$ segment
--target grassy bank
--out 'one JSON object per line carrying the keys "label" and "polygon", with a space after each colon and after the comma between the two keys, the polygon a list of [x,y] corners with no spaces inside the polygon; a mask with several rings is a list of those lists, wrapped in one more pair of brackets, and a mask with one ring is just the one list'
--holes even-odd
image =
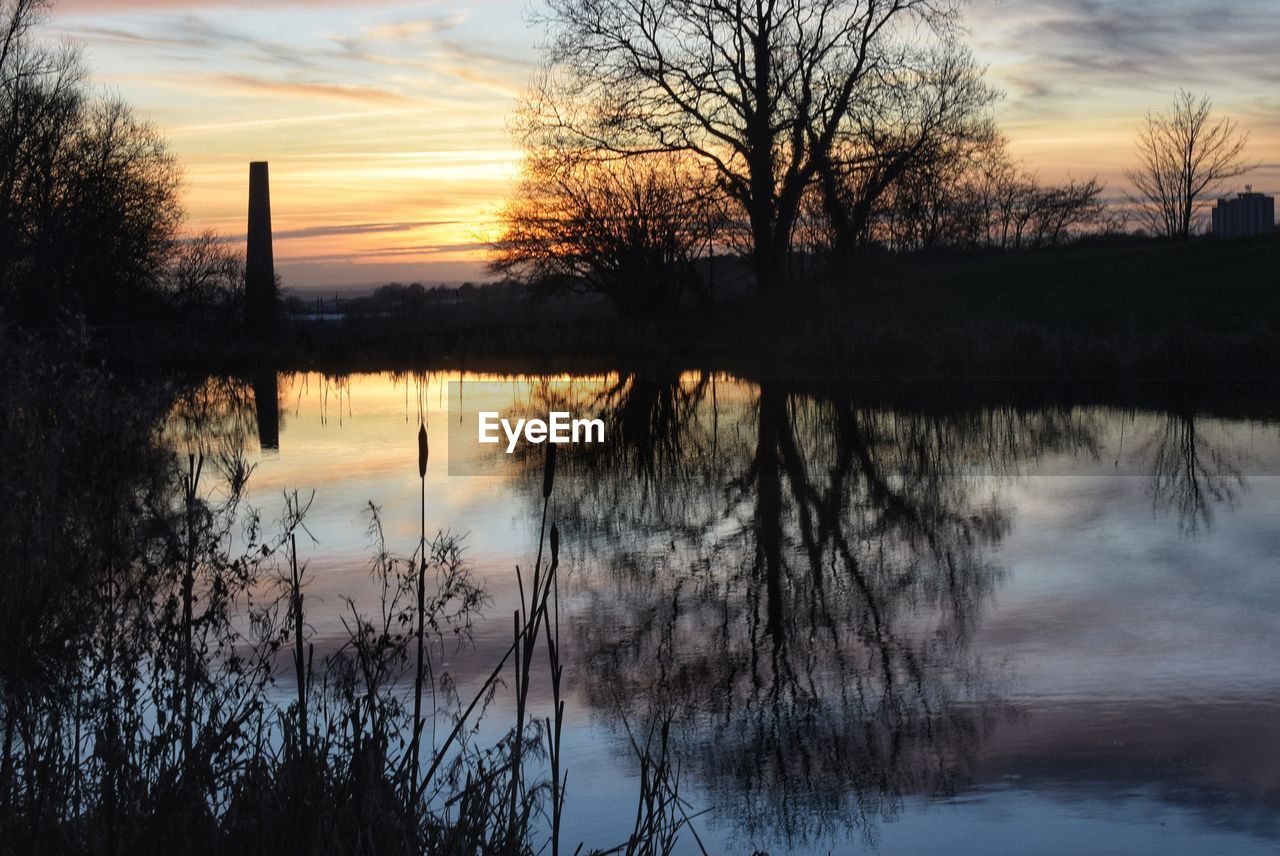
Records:
{"label": "grassy bank", "polygon": [[1187,326],[1206,333],[1231,334],[1280,324],[1280,239],[1268,238],[1237,241],[1202,240],[1186,244],[1150,243],[1104,246],[1081,246],[1029,252],[926,260],[885,273],[862,304],[873,319],[884,321],[914,316],[916,322],[930,327],[988,322],[1040,325],[1050,329],[1111,335],[1150,334]]}
{"label": "grassy bank", "polygon": [[1152,243],[1076,247],[1032,252],[866,260],[848,282],[804,282],[779,295],[752,295],[668,317],[643,321],[590,318],[433,326],[394,319],[358,323],[291,325],[269,349],[219,342],[160,342],[143,360],[193,368],[214,367],[234,369],[269,361],[283,368],[342,370],[427,366],[480,368],[517,363],[527,368],[566,369],[674,362],[686,367],[874,379],[956,377],[1111,379],[1268,378],[1280,371],[1280,240],[1270,238],[1228,242]]}

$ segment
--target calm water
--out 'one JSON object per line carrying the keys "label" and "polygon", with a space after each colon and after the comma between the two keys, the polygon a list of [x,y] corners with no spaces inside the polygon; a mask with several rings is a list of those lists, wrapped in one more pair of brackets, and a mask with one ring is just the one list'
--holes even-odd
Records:
{"label": "calm water", "polygon": [[[432,444],[427,478],[427,528],[466,533],[467,556],[490,597],[473,644],[441,664],[464,688],[478,684],[510,642],[516,566],[530,566],[537,548],[542,455],[478,455],[455,427],[479,405],[516,413],[546,412],[552,402],[608,423],[604,447],[579,447],[562,459],[551,512],[570,558],[562,570],[561,606],[567,646],[566,841],[609,846],[625,839],[635,814],[637,765],[626,734],[668,717],[693,822],[709,852],[1251,853],[1280,851],[1280,426],[1187,409],[881,407],[846,389],[811,390],[693,374],[657,379],[354,375],[262,377],[238,407],[214,384],[169,420],[174,443],[213,445],[223,434],[248,438],[256,463],[250,496],[268,521],[282,508],[281,491],[311,492],[308,607],[317,645],[337,647],[344,613],[370,607],[368,502],[380,506],[392,549],[415,549],[420,526],[415,434],[424,416]],[[511,725],[503,697],[489,714],[494,735]]]}

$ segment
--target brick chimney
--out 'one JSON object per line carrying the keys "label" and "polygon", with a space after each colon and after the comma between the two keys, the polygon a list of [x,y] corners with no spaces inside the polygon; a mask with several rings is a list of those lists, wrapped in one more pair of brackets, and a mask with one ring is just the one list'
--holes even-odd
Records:
{"label": "brick chimney", "polygon": [[247,330],[253,335],[264,338],[274,330],[276,322],[276,289],[273,256],[268,162],[251,162],[250,170],[245,293],[245,316]]}

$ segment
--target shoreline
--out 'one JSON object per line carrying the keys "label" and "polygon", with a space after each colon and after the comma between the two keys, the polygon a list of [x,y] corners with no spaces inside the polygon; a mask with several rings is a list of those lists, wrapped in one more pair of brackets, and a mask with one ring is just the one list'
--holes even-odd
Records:
{"label": "shoreline", "polygon": [[307,322],[284,321],[267,344],[213,332],[136,325],[102,329],[91,345],[91,355],[125,371],[154,368],[239,372],[265,368],[332,372],[507,367],[551,371],[698,369],[801,379],[832,379],[890,383],[917,381],[1075,382],[1268,381],[1280,375],[1280,236],[1231,241],[1123,242],[1035,251],[899,258],[869,256],[859,265],[855,282],[830,283],[811,278],[774,294],[747,294],[709,305],[680,306],[657,318],[631,319],[575,315],[573,307],[533,312],[514,298],[496,313],[439,315],[430,311]]}

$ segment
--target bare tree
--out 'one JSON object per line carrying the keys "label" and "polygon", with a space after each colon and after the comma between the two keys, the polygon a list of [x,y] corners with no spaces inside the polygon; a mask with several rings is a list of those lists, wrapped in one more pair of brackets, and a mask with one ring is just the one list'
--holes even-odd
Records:
{"label": "bare tree", "polygon": [[0,7],[0,82],[8,83],[15,74],[16,66],[15,60],[25,42],[26,33],[37,23],[48,7],[48,0],[5,0]]}
{"label": "bare tree", "polygon": [[764,288],[776,288],[784,279],[785,265],[803,196],[849,119],[856,100],[877,75],[899,65],[908,49],[904,31],[916,25],[948,30],[959,0],[551,0],[543,19],[551,33],[548,71],[532,99],[544,126],[573,136],[591,146],[622,154],[659,151],[688,153],[712,166],[726,195],[736,203],[748,228],[750,253],[757,280]]}
{"label": "bare tree", "polygon": [[704,170],[677,155],[662,154],[601,160],[582,152],[551,149],[530,153],[525,162],[524,173],[515,196],[500,213],[501,231],[490,270],[521,280],[542,295],[568,292],[599,294],[609,299],[623,315],[654,314],[672,310],[685,292],[701,290],[702,280],[695,263],[713,242],[720,222],[718,200]]}
{"label": "bare tree", "polygon": [[163,290],[168,303],[179,315],[190,321],[201,321],[228,331],[238,325],[243,304],[244,280],[244,257],[237,247],[211,230],[207,230],[189,239],[179,242],[163,281]]}
{"label": "bare tree", "polygon": [[915,177],[928,177],[928,187],[944,187],[938,179],[963,172],[976,152],[998,143],[998,134],[988,109],[998,93],[982,81],[983,69],[974,62],[969,52],[953,43],[921,50],[911,61],[877,76],[877,83],[859,102],[826,159],[819,163],[817,189],[829,234],[828,240],[837,268],[848,262],[857,247],[872,239],[877,218],[892,188]]}
{"label": "bare tree", "polygon": [[1061,184],[1046,185],[1010,157],[1004,139],[993,131],[990,135],[952,139],[942,157],[919,160],[903,171],[885,191],[869,228],[869,237],[895,249],[907,251],[946,247],[964,249],[987,247],[1016,250],[1060,245],[1087,234],[1112,231],[1111,215],[1101,196],[1105,186],[1095,177],[1084,180],[1072,178]]}
{"label": "bare tree", "polygon": [[1152,233],[1185,241],[1194,229],[1197,211],[1203,198],[1219,189],[1226,180],[1241,175],[1253,167],[1241,159],[1249,137],[1229,118],[1213,119],[1211,98],[1180,90],[1168,114],[1148,114],[1139,131],[1137,147],[1139,166],[1125,173],[1137,191],[1129,197]]}

